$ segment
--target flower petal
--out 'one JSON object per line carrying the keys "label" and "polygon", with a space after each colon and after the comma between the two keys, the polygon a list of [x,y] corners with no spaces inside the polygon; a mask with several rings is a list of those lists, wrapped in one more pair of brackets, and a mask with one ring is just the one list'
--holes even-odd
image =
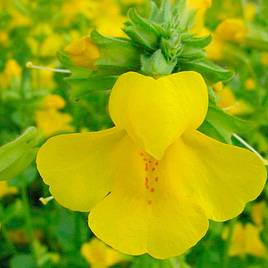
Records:
{"label": "flower petal", "polygon": [[84,211],[88,211],[99,201],[107,195],[111,188],[112,178],[112,174],[115,168],[113,157],[112,155],[115,151],[117,145],[125,134],[115,128],[97,132],[88,133],[72,134],[55,136],[47,141],[40,149],[37,156],[37,167],[45,183],[49,185],[51,193],[60,204],[72,210]]}
{"label": "flower petal", "polygon": [[228,145],[217,141],[197,131],[190,133],[185,133],[175,144],[171,146],[168,152],[171,157],[170,160],[173,164],[173,168],[174,172],[179,174],[180,189],[194,199],[206,211],[208,218],[218,221],[222,221],[230,219],[241,213],[246,203],[256,198],[261,192],[264,186],[266,179],[266,170],[261,159],[251,152],[247,150],[232,145]]}
{"label": "flower petal", "polygon": [[207,230],[208,226],[208,221],[205,214],[202,209],[190,200],[182,195],[178,195],[174,189],[171,180],[175,178],[170,176],[165,160],[159,162],[147,155],[140,152],[136,146],[132,142],[130,138],[126,138],[125,144],[121,144],[122,148],[121,163],[117,170],[117,180],[110,194],[102,201],[93,208],[89,217],[89,223],[90,227],[97,237],[116,249],[127,254],[137,255],[141,254],[148,253],[154,257],[160,259],[178,255],[182,253],[195,244],[203,237]]}
{"label": "flower petal", "polygon": [[175,141],[178,136],[188,129],[194,129],[198,128],[204,119],[207,111],[208,103],[208,94],[206,85],[201,75],[195,72],[182,72],[163,77],[156,79],[132,72],[129,72],[119,77],[112,91],[110,99],[109,108],[112,119],[117,127],[126,129],[127,133],[147,152],[156,158],[160,159],[167,147]]}

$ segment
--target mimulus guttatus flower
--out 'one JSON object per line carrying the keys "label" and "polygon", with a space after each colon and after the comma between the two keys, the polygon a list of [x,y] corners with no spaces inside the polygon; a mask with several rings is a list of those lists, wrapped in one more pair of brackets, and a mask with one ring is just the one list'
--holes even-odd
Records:
{"label": "mimulus guttatus flower", "polygon": [[78,211],[90,211],[89,226],[97,237],[116,249],[127,254],[137,255],[147,253],[156,258],[166,258],[181,254],[198,242],[207,232],[209,219],[217,221],[225,221],[238,215],[243,210],[245,203],[256,198],[263,188],[266,177],[266,170],[261,160],[248,150],[221,143],[201,133],[197,129],[205,119],[208,106],[208,90],[203,78],[199,73],[189,71],[173,74],[156,79],[132,72],[121,75],[113,87],[109,102],[109,111],[115,126],[110,129],[96,132],[64,135],[59,135],[48,140],[41,148],[37,157],[37,165],[40,173],[46,184],[50,186],[51,193],[59,203],[68,208]]}
{"label": "mimulus guttatus flower", "polygon": [[92,240],[83,244],[81,248],[81,254],[87,261],[91,266],[89,267],[96,268],[107,268],[112,266],[124,260],[124,255],[114,250],[106,245],[101,241],[95,238],[92,239]]}
{"label": "mimulus guttatus flower", "polygon": [[243,226],[241,223],[237,223],[234,228],[232,237],[231,242],[229,253],[230,256],[240,256],[251,255],[259,257],[264,257],[266,253],[265,243],[261,240],[260,234],[261,230],[252,224],[250,222]]}

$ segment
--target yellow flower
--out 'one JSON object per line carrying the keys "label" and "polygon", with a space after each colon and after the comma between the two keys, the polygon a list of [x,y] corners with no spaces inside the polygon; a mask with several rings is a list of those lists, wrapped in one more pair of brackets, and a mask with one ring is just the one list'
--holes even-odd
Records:
{"label": "yellow flower", "polygon": [[266,66],[267,64],[268,66],[268,52],[265,52],[261,54],[261,63]]}
{"label": "yellow flower", "polygon": [[244,16],[247,21],[252,21],[254,18],[256,14],[257,8],[256,4],[252,2],[249,2],[245,4],[244,9]]}
{"label": "yellow flower", "polygon": [[195,21],[193,26],[191,30],[193,33],[198,35],[203,36],[208,34],[207,29],[206,31],[204,23],[205,19],[205,15],[207,10],[211,5],[212,0],[187,0],[187,5],[189,9],[195,9],[196,11],[195,17]]}
{"label": "yellow flower", "polygon": [[3,31],[0,31],[0,44],[4,46],[7,46],[9,40],[9,36],[8,36],[7,32]]}
{"label": "yellow flower", "polygon": [[243,41],[248,31],[244,21],[240,19],[232,18],[228,18],[223,21],[218,25],[215,33],[217,38],[224,41],[232,41],[239,42]]}
{"label": "yellow flower", "polygon": [[215,92],[219,92],[219,91],[223,90],[223,83],[220,81],[218,82],[214,84],[213,83],[213,88]]}
{"label": "yellow flower", "polygon": [[50,71],[42,70],[35,70],[31,72],[32,78],[32,85],[34,89],[46,89],[46,90],[55,88],[54,73]]}
{"label": "yellow flower", "polygon": [[115,127],[104,131],[56,136],[48,140],[38,152],[37,165],[44,182],[50,186],[50,192],[61,205],[76,211],[90,211],[89,226],[96,236],[114,248],[126,254],[137,255],[147,253],[156,258],[166,258],[181,254],[198,242],[206,233],[209,219],[217,221],[224,221],[240,214],[244,207],[245,203],[256,198],[262,190],[266,179],[266,170],[261,159],[248,150],[221,143],[201,133],[197,129],[205,119],[208,106],[208,92],[207,87],[201,75],[195,72],[181,72],[156,79],[132,72],[120,76],[112,90],[109,102],[109,111]]}
{"label": "yellow flower", "polygon": [[206,47],[206,51],[209,59],[211,59],[217,61],[222,59],[223,57],[224,59],[224,42],[216,37],[217,36],[213,35],[213,38],[211,43]]}
{"label": "yellow flower", "polygon": [[248,254],[253,256],[262,257],[266,254],[266,250],[265,245],[262,241],[260,237],[260,229],[249,223],[244,226],[240,223],[237,223],[234,228],[234,229],[231,241],[231,246],[229,251],[229,255],[232,256],[244,256]]}
{"label": "yellow flower", "polygon": [[124,259],[123,255],[109,247],[99,240],[95,238],[93,238],[90,242],[84,243],[81,248],[81,255],[85,257],[85,258],[91,266],[91,267],[96,268],[106,268],[116,264],[120,262]]}
{"label": "yellow flower", "polygon": [[256,89],[256,85],[254,80],[250,78],[246,80],[245,86],[247,90],[255,90]]}
{"label": "yellow flower", "polygon": [[65,100],[60,96],[59,95],[55,95],[51,94],[51,95],[46,96],[43,101],[42,106],[45,109],[61,109],[65,107]]}
{"label": "yellow flower", "polygon": [[251,106],[242,100],[237,100],[234,94],[233,93],[232,89],[228,87],[224,87],[224,89],[216,93],[218,98],[218,106],[228,113],[233,115],[246,114],[252,112]]}
{"label": "yellow flower", "polygon": [[63,113],[53,109],[50,109],[46,110],[40,110],[36,111],[35,115],[35,119],[37,127],[45,136],[50,136],[57,133],[62,132],[71,132],[75,129],[69,124],[71,124],[72,118],[69,114]]}
{"label": "yellow flower", "polygon": [[40,49],[39,56],[44,57],[55,57],[57,53],[61,48],[63,44],[63,40],[61,36],[59,34],[55,33],[54,33],[50,35],[41,43]]}
{"label": "yellow flower", "polygon": [[236,42],[241,43],[245,38],[248,31],[246,26],[243,20],[234,18],[226,18],[228,19],[223,20],[217,27],[213,35],[213,38],[211,43],[207,46],[206,50],[209,58],[216,61],[221,60],[225,57],[225,47],[227,46],[224,44],[228,41]]}
{"label": "yellow flower", "polygon": [[261,227],[263,227],[264,217],[265,212],[267,208],[266,205],[267,204],[263,201],[257,203],[252,206],[251,215],[251,217],[256,226]]}
{"label": "yellow flower", "polygon": [[94,12],[94,8],[96,4],[97,6],[97,1],[79,0],[80,1],[72,0],[66,1],[64,1],[61,11],[63,15],[63,24],[65,25],[71,23],[76,17],[76,16],[81,14],[85,16],[86,18],[91,19],[92,19]]}
{"label": "yellow flower", "polygon": [[95,62],[99,56],[99,51],[95,44],[92,43],[89,37],[84,37],[79,40],[75,41],[67,46],[64,51],[68,54],[73,64],[78,66],[92,68],[95,66]]}
{"label": "yellow flower", "polygon": [[16,79],[21,77],[22,70],[19,64],[13,59],[9,59],[6,64],[4,72],[5,77],[7,80]]}
{"label": "yellow flower", "polygon": [[12,28],[28,26],[32,24],[32,22],[30,18],[24,15],[20,12],[13,8],[13,9],[10,10],[11,19],[10,28]]}
{"label": "yellow flower", "polygon": [[98,18],[97,17],[95,21],[96,29],[102,34],[117,37],[121,37],[125,36],[124,32],[122,30],[123,25],[126,20],[125,16],[117,15],[115,16],[102,16]]}
{"label": "yellow flower", "polygon": [[9,59],[6,63],[5,68],[1,76],[2,76],[0,80],[0,87],[6,88],[10,86],[14,80],[15,83],[16,82],[20,82],[22,70],[19,64],[13,59]]}
{"label": "yellow flower", "polygon": [[0,198],[6,195],[13,194],[17,193],[17,191],[16,187],[12,186],[9,185],[7,181],[0,181]]}
{"label": "yellow flower", "polygon": [[69,132],[73,131],[74,129],[71,125],[72,118],[69,114],[63,113],[57,110],[63,108],[65,105],[65,101],[60,96],[56,95],[49,95],[44,98],[41,108],[43,109],[41,109],[36,111],[35,114],[35,119],[37,127],[45,136],[50,136],[57,133],[66,131]]}

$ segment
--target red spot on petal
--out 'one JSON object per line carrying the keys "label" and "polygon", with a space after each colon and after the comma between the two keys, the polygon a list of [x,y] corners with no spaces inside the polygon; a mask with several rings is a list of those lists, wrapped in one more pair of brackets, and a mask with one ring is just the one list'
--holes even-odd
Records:
{"label": "red spot on petal", "polygon": [[150,192],[154,192],[155,190],[156,189],[152,188],[151,187]]}
{"label": "red spot on petal", "polygon": [[152,203],[152,201],[150,200],[146,203],[149,205],[153,204]]}

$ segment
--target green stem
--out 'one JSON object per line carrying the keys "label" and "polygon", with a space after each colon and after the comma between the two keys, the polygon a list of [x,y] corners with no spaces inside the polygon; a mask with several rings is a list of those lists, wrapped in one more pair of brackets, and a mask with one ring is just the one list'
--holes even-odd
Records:
{"label": "green stem", "polygon": [[26,225],[26,231],[29,238],[29,242],[31,251],[35,257],[34,243],[33,245],[34,239],[34,237],[32,220],[30,212],[30,208],[29,201],[27,193],[27,188],[24,184],[21,188],[21,192],[22,198],[23,208]]}
{"label": "green stem", "polygon": [[228,268],[229,266],[229,251],[231,244],[232,237],[234,228],[236,221],[236,219],[234,219],[229,222],[227,238],[225,244],[223,255],[223,263],[222,268]]}

